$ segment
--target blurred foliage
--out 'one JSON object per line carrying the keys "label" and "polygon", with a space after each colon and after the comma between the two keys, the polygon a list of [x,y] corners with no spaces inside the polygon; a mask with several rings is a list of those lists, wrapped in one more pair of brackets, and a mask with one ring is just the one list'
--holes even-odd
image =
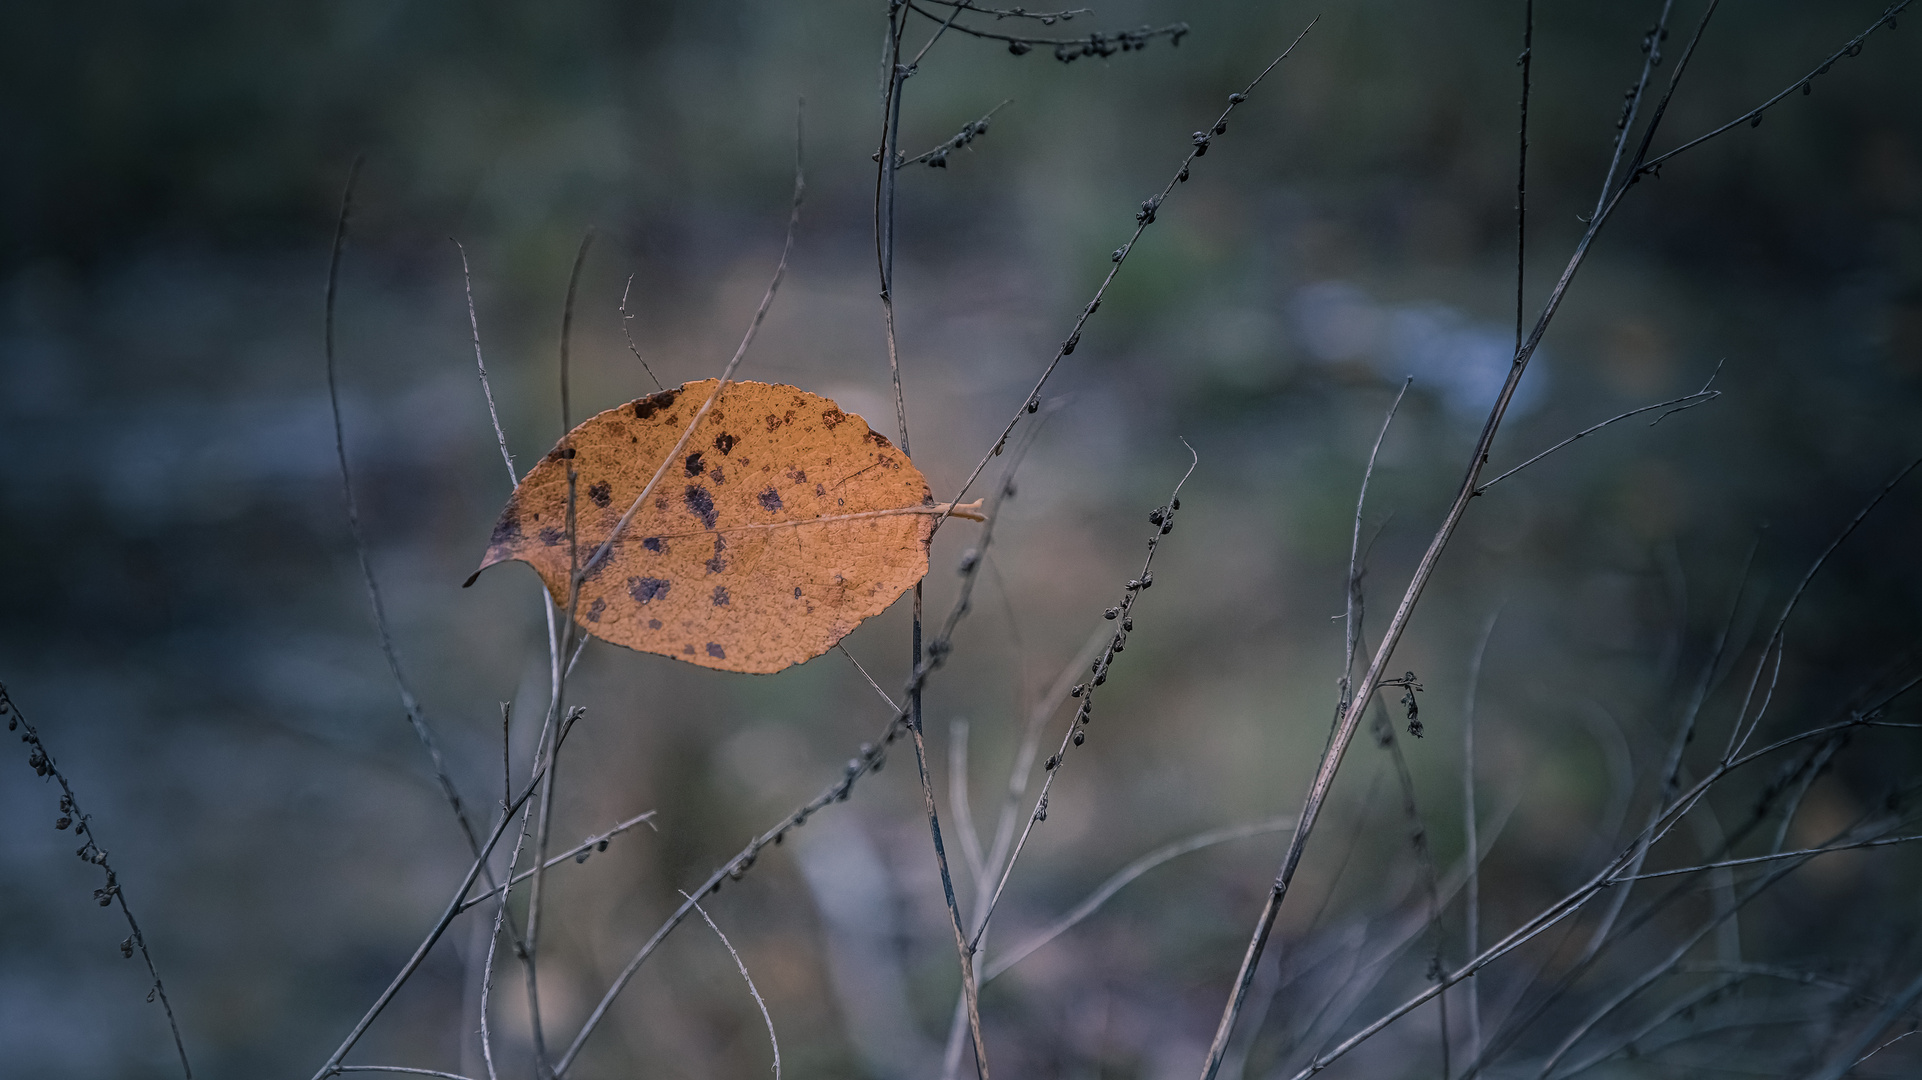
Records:
{"label": "blurred foliage", "polygon": [[[627,350],[617,305],[631,274],[634,343],[668,383],[712,376],[730,353],[778,254],[800,99],[810,191],[792,276],[742,374],[819,391],[889,431],[893,412],[872,257],[883,3],[329,4],[15,5],[0,32],[0,90],[13,165],[0,176],[0,667],[97,818],[206,1076],[289,1074],[317,1065],[418,941],[467,859],[382,664],[341,509],[319,343],[328,237],[349,161],[368,157],[340,303],[346,437],[399,648],[471,803],[487,806],[499,785],[499,701],[515,701],[517,773],[547,694],[537,584],[504,569],[461,592],[507,490],[476,383],[455,236],[471,257],[479,325],[512,448],[528,463],[560,434],[554,358],[569,262],[584,229],[597,230],[575,330],[577,416],[654,389]],[[1480,422],[1479,363],[1512,335],[1517,4],[1351,0],[1323,17],[1168,202],[1055,382],[954,657],[927,696],[936,781],[945,791],[950,719],[970,718],[974,815],[990,830],[1020,726],[1128,578],[1190,438],[1202,457],[1100,716],[1012,883],[989,950],[1024,939],[1137,854],[1199,830],[1293,813],[1327,736],[1354,491],[1382,414],[1405,373],[1418,378],[1384,446],[1366,517],[1370,641],[1443,511]],[[1813,558],[1883,482],[1916,453],[1922,390],[1922,144],[1916,32],[1905,24],[1785,104],[1641,184],[1582,271],[1497,448],[1496,469],[1614,413],[1696,389],[1723,359],[1720,401],[1649,427],[1623,423],[1536,466],[1475,504],[1393,665],[1421,673],[1427,738],[1404,741],[1441,868],[1461,859],[1461,709],[1474,640],[1499,608],[1480,691],[1481,818],[1496,837],[1483,882],[1485,942],[1581,880],[1646,812],[1658,764],[1759,535],[1755,567],[1691,760],[1698,773],[1722,745],[1771,619]],[[1070,64],[952,35],[909,82],[901,143],[915,154],[1010,98],[972,148],[902,175],[897,301],[915,459],[945,499],[989,446],[1198,128],[1317,12],[1301,5],[1107,3],[1057,32],[1189,21],[1182,43]],[[562,1038],[685,889],[830,780],[888,711],[839,655],[761,679],[590,646],[572,697],[590,710],[566,757],[557,843],[654,807],[660,822],[557,874],[541,997]],[[711,905],[770,1001],[789,1075],[926,1075],[954,1002],[953,954],[910,762],[885,769]],[[1192,1076],[1281,846],[1241,840],[1154,871],[985,992],[1003,1075]],[[0,937],[0,1060],[30,1076],[172,1076],[171,1048],[42,786],[16,766],[0,790],[0,921],[24,931]],[[1357,744],[1282,919],[1280,954],[1296,975],[1247,1037],[1246,1075],[1291,1074],[1354,1006],[1357,1023],[1422,981],[1415,953],[1372,984],[1338,962],[1393,936],[1422,902],[1384,753]],[[1822,974],[1857,995],[1744,983],[1728,1023],[1769,1024],[1728,1068],[1806,1067],[1915,970],[1917,859],[1901,849],[1826,857],[1788,877],[1702,953]],[[1824,567],[1791,624],[1766,733],[1822,722],[1879,673],[1913,674],[1922,637],[1922,498],[1902,487]],[[1652,4],[1540,5],[1531,111],[1529,315],[1559,272],[1591,206]],[[751,1075],[766,1067],[764,1030],[720,944],[696,925],[675,934],[620,1001],[577,1074]],[[1741,115],[1876,17],[1881,6],[1757,0],[1719,13],[1657,147]],[[355,1059],[480,1072],[472,1032],[481,937],[459,925]],[[1902,733],[1861,733],[1812,788],[1790,837],[1816,844],[1911,781],[1922,758]],[[1713,900],[1691,893],[1545,1018],[1504,1064],[1521,1070],[1703,918]],[[1344,1076],[1433,1075],[1434,1017],[1420,1012],[1341,1065]],[[1479,979],[1489,1018],[1565,968],[1581,934],[1497,964]],[[908,612],[899,604],[846,643],[890,693],[907,673]],[[1761,775],[1656,853],[1677,866],[1748,812]],[[945,612],[973,526],[937,537],[928,605]],[[526,1070],[517,970],[499,988],[509,1061]],[[1706,1041],[1616,1065],[1628,1076],[1700,1067]],[[1903,1043],[1875,1061],[1890,1076],[1922,1061]],[[1444,951],[1461,959],[1459,900]]]}

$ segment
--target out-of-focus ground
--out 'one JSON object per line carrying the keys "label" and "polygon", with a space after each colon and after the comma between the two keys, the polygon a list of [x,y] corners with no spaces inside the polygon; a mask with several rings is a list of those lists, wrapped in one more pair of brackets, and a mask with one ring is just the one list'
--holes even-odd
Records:
{"label": "out-of-focus ground", "polygon": [[[338,306],[346,444],[398,651],[473,805],[499,797],[499,702],[515,702],[517,775],[547,694],[537,582],[513,565],[461,590],[508,490],[475,375],[456,238],[471,261],[479,328],[511,449],[529,463],[559,436],[556,345],[570,259],[592,226],[573,335],[576,416],[655,388],[625,344],[618,306],[630,275],[633,342],[668,385],[715,374],[759,299],[782,241],[797,100],[805,97],[808,197],[789,276],[741,376],[803,385],[894,431],[871,222],[883,3],[21,6],[0,17],[0,81],[10,162],[0,180],[0,675],[80,790],[153,946],[198,1070],[209,1078],[311,1074],[431,925],[468,859],[383,663],[342,509],[320,347],[329,237],[348,162],[367,154]],[[945,499],[993,442],[1190,139],[1319,9],[1322,19],[1176,190],[1053,382],[954,654],[925,695],[933,771],[945,798],[954,720],[968,721],[973,817],[990,833],[1020,726],[1139,568],[1149,511],[1200,455],[1124,656],[999,911],[988,951],[1024,939],[1129,860],[1171,839],[1296,812],[1333,710],[1353,498],[1371,442],[1403,376],[1416,379],[1383,447],[1364,523],[1371,642],[1443,511],[1512,350],[1517,3],[1110,3],[1044,33],[1189,21],[1183,41],[1071,64],[950,35],[908,83],[902,147],[918,153],[1009,98],[972,149],[902,175],[896,301],[913,456]],[[1755,565],[1689,766],[1698,776],[1725,740],[1770,622],[1815,555],[1922,443],[1922,54],[1906,24],[1768,113],[1637,187],[1581,272],[1495,447],[1496,470],[1612,414],[1697,389],[1720,364],[1720,400],[1660,423],[1623,422],[1508,480],[1472,507],[1392,667],[1419,673],[1426,738],[1402,740],[1444,879],[1462,860],[1462,716],[1470,651],[1498,608],[1479,691],[1484,943],[1579,882],[1644,819],[1665,749],[1756,541]],[[570,696],[589,710],[564,754],[557,844],[652,808],[658,822],[551,876],[541,998],[558,1043],[672,906],[751,837],[830,781],[888,710],[839,652],[771,677],[719,673],[592,643]],[[956,965],[908,750],[711,900],[772,1011],[788,1076],[933,1076],[949,1024]],[[982,1008],[1003,1076],[1192,1076],[1283,844],[1271,833],[1163,865],[987,988]],[[1757,978],[1708,1003],[1724,1018],[1657,1029],[1617,1075],[1791,1074],[1847,1041],[1922,964],[1915,856],[1899,848],[1828,856],[1795,871],[1689,957],[1828,979]],[[15,760],[0,779],[0,1073],[34,1077],[171,1076],[178,1065],[115,912],[96,907],[50,788]],[[1424,943],[1383,973],[1352,960],[1419,930],[1421,891],[1386,754],[1363,734],[1281,919],[1276,952],[1299,972],[1236,1043],[1244,1076],[1290,1075],[1314,1051],[1420,986]],[[1913,672],[1922,626],[1922,492],[1912,479],[1836,551],[1791,621],[1763,737],[1831,720],[1878,671]],[[1530,168],[1530,320],[1591,209],[1653,4],[1539,5]],[[718,940],[691,924],[640,972],[572,1075],[756,1076],[768,1066],[763,1024]],[[1719,12],[1656,144],[1670,147],[1763,101],[1875,18],[1880,5],[1761,2]],[[482,933],[469,917],[451,932],[355,1057],[482,1076],[474,1030]],[[1808,792],[1787,843],[1817,844],[1876,808],[1922,764],[1911,732],[1861,731]],[[1627,943],[1499,1064],[1525,1073],[1586,1014],[1704,922],[1713,897],[1692,895]],[[1434,1076],[1436,1021],[1425,1009],[1340,1066],[1346,1076]],[[1490,1032],[1528,985],[1566,969],[1572,946],[1510,957],[1479,978]],[[905,602],[845,642],[890,693],[909,669]],[[1773,763],[1656,852],[1684,866],[1744,816]],[[978,527],[954,521],[936,538],[927,605],[944,614]],[[529,1069],[519,970],[505,953],[497,1015],[512,1076]],[[1884,1051],[1860,1075],[1914,1070],[1920,1038]],[[1609,1031],[1628,1032],[1681,994],[1662,987]],[[1462,899],[1451,896],[1443,954],[1462,960]]]}

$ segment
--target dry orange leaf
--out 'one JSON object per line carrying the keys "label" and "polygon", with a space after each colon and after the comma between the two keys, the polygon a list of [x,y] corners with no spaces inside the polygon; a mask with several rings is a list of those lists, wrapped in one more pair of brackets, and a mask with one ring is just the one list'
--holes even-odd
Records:
{"label": "dry orange leaf", "polygon": [[[557,605],[567,605],[571,568],[584,565],[575,617],[584,631],[613,643],[723,670],[769,673],[822,654],[867,618],[882,611],[927,572],[929,539],[942,507],[933,504],[926,479],[892,442],[826,398],[787,385],[730,382],[678,452],[675,448],[717,383],[704,379],[599,413],[578,426],[521,481],[498,519],[480,569],[508,560],[522,560],[536,569]],[[576,543],[570,546],[567,530],[569,448],[576,473]],[[641,506],[634,505],[670,453],[676,456]],[[609,536],[616,537],[602,559],[590,562]]]}

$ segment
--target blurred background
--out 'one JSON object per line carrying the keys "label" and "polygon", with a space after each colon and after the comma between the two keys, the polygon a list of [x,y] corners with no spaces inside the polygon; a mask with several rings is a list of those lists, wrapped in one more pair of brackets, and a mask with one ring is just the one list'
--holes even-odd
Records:
{"label": "blurred background", "polygon": [[[498,797],[501,702],[516,702],[515,771],[522,774],[548,690],[539,586],[524,566],[500,567],[460,590],[509,491],[475,375],[458,240],[510,449],[529,464],[560,436],[557,341],[570,260],[592,227],[573,332],[576,417],[652,392],[637,352],[668,386],[717,373],[761,296],[783,240],[798,101],[805,99],[808,196],[788,277],[741,377],[801,385],[895,433],[872,240],[884,3],[250,4],[19,5],[0,17],[0,109],[11,161],[0,182],[0,677],[75,784],[146,931],[200,1076],[309,1076],[432,925],[469,859],[383,662],[342,507],[321,351],[328,244],[349,162],[367,155],[338,300],[345,440],[398,651],[471,806]],[[988,954],[1026,940],[1135,857],[1200,832],[1295,814],[1333,713],[1354,494],[1383,415],[1405,375],[1415,379],[1383,446],[1363,522],[1372,642],[1447,505],[1513,346],[1518,2],[1275,4],[1106,1],[1041,36],[1187,22],[1182,40],[1070,63],[951,32],[907,84],[901,148],[914,155],[1002,104],[971,148],[901,174],[896,298],[912,450],[940,499],[957,489],[1013,412],[1198,129],[1317,13],[1321,20],[1170,198],[1049,389],[953,656],[925,697],[932,763],[954,854],[954,736],[965,723],[972,821],[990,839],[1021,733],[1140,565],[1149,512],[1199,453],[1131,640],[998,912]],[[1611,415],[1715,384],[1724,397],[1659,424],[1620,423],[1511,478],[1473,506],[1391,667],[1420,676],[1425,739],[1401,738],[1444,892],[1443,958],[1464,959],[1463,718],[1472,656],[1492,616],[1476,710],[1484,944],[1585,879],[1645,821],[1668,744],[1732,609],[1688,771],[1699,777],[1723,747],[1775,616],[1816,555],[1922,445],[1922,53],[1906,24],[1748,126],[1678,159],[1631,193],[1579,275],[1495,447],[1498,470]],[[569,696],[588,710],[564,758],[557,848],[651,808],[657,821],[553,872],[540,993],[558,1044],[687,889],[825,785],[889,712],[838,651],[772,677],[722,673],[591,643]],[[955,954],[906,747],[709,905],[768,1000],[787,1076],[937,1076],[955,999]],[[1800,1075],[1889,1012],[1887,1040],[1918,1023],[1899,997],[1922,961],[1917,856],[1902,847],[1821,857],[1764,891],[1562,1061],[1622,1049],[1593,1075]],[[1286,836],[1268,831],[1167,862],[984,990],[987,1035],[1002,1075],[1161,1078],[1195,1074]],[[1230,1075],[1289,1077],[1314,1053],[1420,988],[1433,940],[1391,758],[1365,734],[1353,746],[1231,1053]],[[164,1021],[57,815],[57,792],[16,761],[0,791],[0,1072],[43,1077],[178,1076]],[[1790,622],[1760,739],[1829,721],[1915,676],[1922,631],[1922,482],[1911,478],[1831,557]],[[1529,320],[1591,212],[1655,4],[1537,5],[1529,175]],[[754,1076],[769,1069],[765,1028],[721,944],[698,922],[678,930],[617,1002],[571,1076]],[[1498,962],[1477,980],[1496,1075],[1529,1075],[1596,1008],[1707,925],[1723,891],[1693,882],[1527,1025],[1510,1030],[1572,965],[1595,921]],[[1718,13],[1655,146],[1674,146],[1790,86],[1882,8],[1759,0]],[[484,1075],[475,1034],[484,924],[460,921],[350,1059]],[[1921,756],[1911,732],[1861,730],[1807,788],[1782,842],[1806,847],[1865,821],[1898,828]],[[1651,867],[1699,863],[1728,835],[1765,851],[1781,821],[1736,835],[1787,753],[1738,778],[1651,855]],[[1440,1028],[1425,1007],[1336,1066],[1341,1076],[1436,1076]],[[848,637],[847,651],[893,693],[910,665],[905,602]],[[531,1075],[520,973],[505,952],[495,1021],[508,1074]],[[954,521],[935,541],[927,604],[945,613],[979,526]],[[1858,1075],[1914,1075],[1921,1037],[1881,1052]],[[1456,1074],[1466,1036],[1460,992],[1450,994]],[[1680,4],[1671,55],[1700,12]]]}

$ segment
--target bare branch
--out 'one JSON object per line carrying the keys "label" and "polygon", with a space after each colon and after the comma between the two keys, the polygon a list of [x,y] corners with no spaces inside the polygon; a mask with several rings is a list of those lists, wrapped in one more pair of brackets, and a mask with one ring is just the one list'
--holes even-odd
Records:
{"label": "bare branch", "polygon": [[1582,430],[1495,477],[1479,488],[1477,494],[1484,494],[1497,483],[1567,446],[1591,434],[1622,420],[1653,410],[1668,408],[1661,418],[1702,405],[1721,396],[1721,392],[1708,389],[1714,378],[1713,374],[1702,390],[1666,401],[1641,407],[1618,415]]}
{"label": "bare branch", "polygon": [[[694,909],[717,935],[732,957],[764,1019],[770,1039],[773,1059],[772,1068],[775,1080],[780,1080],[781,1074],[780,1054],[777,1035],[771,1017],[764,1001],[747,970],[738,952],[704,908],[695,902]],[[692,903],[695,899],[683,892],[682,896]]]}

